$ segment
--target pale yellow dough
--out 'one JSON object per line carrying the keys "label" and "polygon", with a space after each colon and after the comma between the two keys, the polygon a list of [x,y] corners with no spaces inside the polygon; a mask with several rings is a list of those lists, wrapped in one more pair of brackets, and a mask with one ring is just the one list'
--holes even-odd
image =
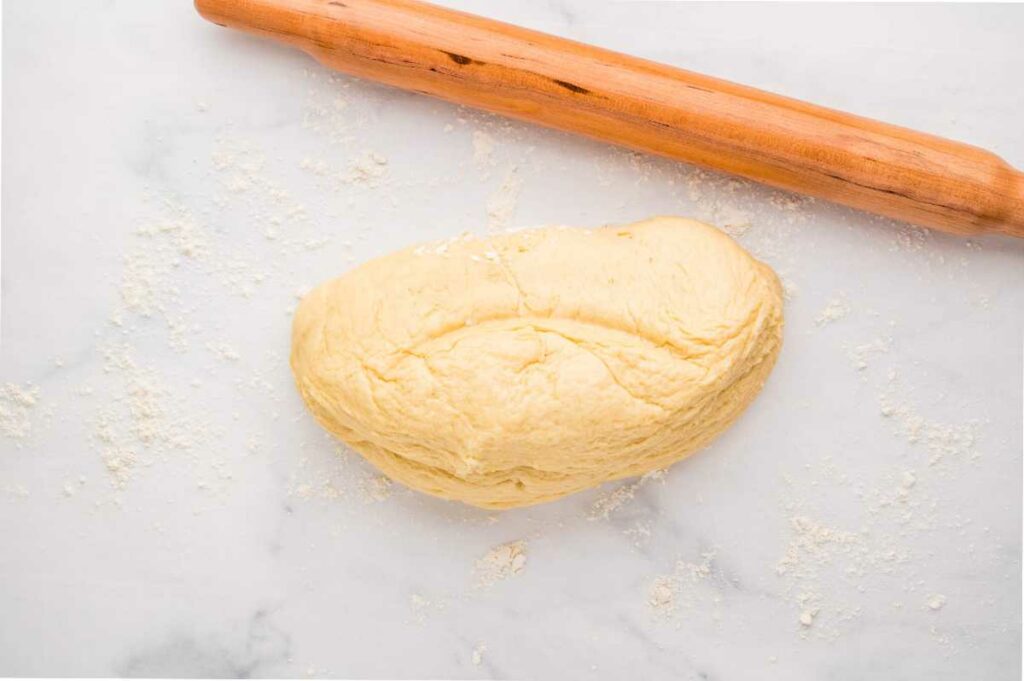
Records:
{"label": "pale yellow dough", "polygon": [[544,502],[612,480],[663,468],[700,448],[730,424],[758,393],[779,353],[783,320],[781,288],[775,274],[718,229],[680,218],[655,218],[626,226],[585,229],[553,227],[409,248],[374,260],[316,288],[303,299],[294,319],[291,363],[300,392],[318,421],[392,478],[422,492],[487,508],[507,508]]}

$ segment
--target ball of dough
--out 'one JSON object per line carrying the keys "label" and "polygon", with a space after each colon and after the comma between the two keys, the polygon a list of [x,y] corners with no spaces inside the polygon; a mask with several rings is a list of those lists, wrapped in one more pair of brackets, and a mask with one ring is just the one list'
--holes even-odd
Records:
{"label": "ball of dough", "polygon": [[302,300],[294,318],[291,364],[300,393],[318,421],[393,479],[429,494],[495,510],[546,502],[608,481],[663,468],[700,448],[730,424],[758,393],[779,353],[783,320],[781,289],[776,275],[716,228],[681,218],[655,218],[626,226],[589,229],[554,227],[418,246],[375,259],[316,288]]}

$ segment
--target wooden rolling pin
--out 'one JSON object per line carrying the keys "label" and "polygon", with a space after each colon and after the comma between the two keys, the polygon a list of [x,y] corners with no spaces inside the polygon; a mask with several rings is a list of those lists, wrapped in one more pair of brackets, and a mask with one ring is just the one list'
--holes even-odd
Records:
{"label": "wooden rolling pin", "polygon": [[198,11],[210,21],[293,44],[334,69],[445,99],[672,158],[932,228],[965,235],[996,231],[1024,237],[1024,175],[990,152],[964,144],[818,106],[703,75],[414,0],[194,0]]}

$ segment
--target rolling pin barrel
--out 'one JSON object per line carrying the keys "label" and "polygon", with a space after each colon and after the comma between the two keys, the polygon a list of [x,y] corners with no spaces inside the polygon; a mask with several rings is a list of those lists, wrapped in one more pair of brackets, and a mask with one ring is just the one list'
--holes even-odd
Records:
{"label": "rolling pin barrel", "polygon": [[784,189],[957,234],[974,234],[995,231],[1024,237],[1024,175],[995,155],[979,148],[833,110],[669,66],[413,0],[195,0],[198,11],[212,22],[290,43],[337,70],[479,108],[730,173]]}

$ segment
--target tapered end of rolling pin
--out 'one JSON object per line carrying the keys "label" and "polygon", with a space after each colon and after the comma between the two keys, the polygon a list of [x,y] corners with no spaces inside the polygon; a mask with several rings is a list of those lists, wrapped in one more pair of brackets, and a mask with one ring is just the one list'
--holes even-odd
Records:
{"label": "tapered end of rolling pin", "polygon": [[[261,35],[277,41],[291,44],[306,50],[312,38],[309,34],[312,22],[306,20],[317,16],[313,14],[308,14],[311,4],[309,0],[194,0],[195,10],[205,19],[219,26],[237,29]],[[321,14],[333,9],[344,8],[344,2],[326,1],[320,4],[328,6],[315,8]]]}
{"label": "tapered end of rolling pin", "polygon": [[204,19],[221,26],[227,26],[221,21],[216,9],[217,3],[204,0],[194,0],[194,5],[196,10]]}

